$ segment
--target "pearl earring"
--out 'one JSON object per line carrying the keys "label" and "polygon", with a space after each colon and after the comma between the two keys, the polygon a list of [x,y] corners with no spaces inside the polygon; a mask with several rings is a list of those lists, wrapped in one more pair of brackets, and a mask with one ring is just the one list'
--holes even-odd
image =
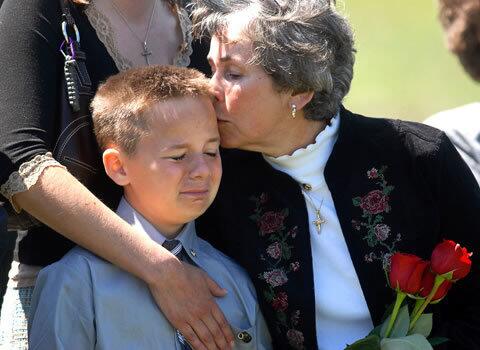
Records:
{"label": "pearl earring", "polygon": [[292,119],[295,119],[296,117],[297,108],[295,104],[292,104],[291,107],[291,113]]}

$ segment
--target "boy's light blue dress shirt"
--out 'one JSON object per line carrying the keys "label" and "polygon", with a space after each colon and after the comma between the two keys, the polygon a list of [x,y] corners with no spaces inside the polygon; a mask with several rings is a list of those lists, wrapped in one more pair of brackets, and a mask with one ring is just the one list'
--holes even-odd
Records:
{"label": "boy's light blue dress shirt", "polygon": [[[158,308],[146,284],[142,281],[80,247],[76,247],[59,261],[43,269],[38,277],[32,302],[29,326],[29,341],[30,349],[66,349],[70,350],[105,349],[181,349],[174,329]],[[229,291],[225,297],[215,299],[231,326],[235,336],[235,349],[271,349],[270,336],[258,305],[254,288],[245,271],[229,258],[198,237],[195,231],[195,225],[191,221],[177,237],[192,260],[222,287]],[[147,221],[129,205],[123,198],[117,210],[119,216],[160,244],[166,239]]]}

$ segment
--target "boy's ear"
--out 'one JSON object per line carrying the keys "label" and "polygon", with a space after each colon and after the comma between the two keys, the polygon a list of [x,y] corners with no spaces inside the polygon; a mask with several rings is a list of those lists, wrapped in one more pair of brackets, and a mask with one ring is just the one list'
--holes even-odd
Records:
{"label": "boy's ear", "polygon": [[108,176],[117,184],[121,186],[127,186],[130,182],[128,176],[124,168],[123,159],[122,161],[122,156],[118,150],[114,148],[107,148],[103,153],[102,157],[105,170]]}

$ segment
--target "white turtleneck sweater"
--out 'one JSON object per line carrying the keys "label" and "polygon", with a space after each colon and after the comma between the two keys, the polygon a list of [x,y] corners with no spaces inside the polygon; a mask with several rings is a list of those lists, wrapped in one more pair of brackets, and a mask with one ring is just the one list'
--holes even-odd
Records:
{"label": "white turtleneck sweater", "polygon": [[[331,120],[331,125],[326,127],[324,131],[320,132],[313,143],[304,148],[296,150],[293,154],[276,158],[264,156],[265,160],[276,169],[289,175],[298,182],[300,186],[308,183],[312,189],[308,191],[303,190],[310,223],[310,233],[315,292],[316,318],[316,328],[318,348],[322,350],[343,350],[346,345],[366,336],[373,328],[371,317],[341,229],[331,193],[328,188],[324,175],[324,170],[338,136],[340,117],[338,115]],[[320,234],[313,222],[316,218],[315,209],[305,192],[310,196],[316,207],[320,208],[321,216],[326,222],[322,224]]]}

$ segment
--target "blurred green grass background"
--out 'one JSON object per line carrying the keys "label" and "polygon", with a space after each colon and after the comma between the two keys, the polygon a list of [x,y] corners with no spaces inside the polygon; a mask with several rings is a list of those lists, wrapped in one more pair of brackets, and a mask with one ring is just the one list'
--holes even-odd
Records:
{"label": "blurred green grass background", "polygon": [[354,77],[351,90],[345,100],[345,105],[353,112],[371,116],[382,116],[410,120],[421,121],[439,111],[475,101],[480,101],[480,84],[473,82],[465,72],[455,56],[446,49],[442,29],[437,18],[437,0],[338,0],[337,7],[349,18],[355,32],[357,52]]}

